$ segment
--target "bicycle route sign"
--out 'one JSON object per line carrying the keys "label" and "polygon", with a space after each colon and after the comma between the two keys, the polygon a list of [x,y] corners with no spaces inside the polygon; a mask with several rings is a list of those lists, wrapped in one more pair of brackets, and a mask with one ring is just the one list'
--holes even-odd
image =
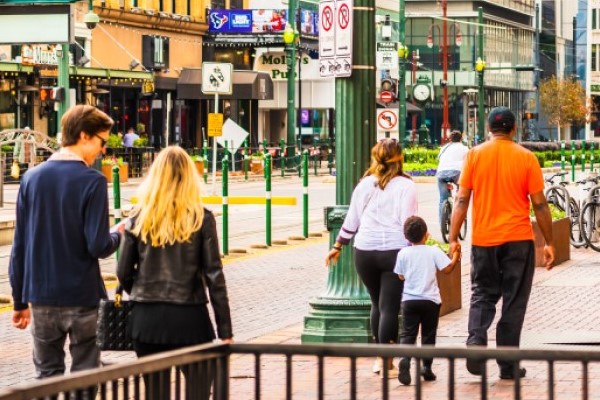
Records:
{"label": "bicycle route sign", "polygon": [[229,63],[203,62],[202,65],[202,84],[201,89],[204,94],[232,94],[232,84],[233,64]]}
{"label": "bicycle route sign", "polygon": [[319,4],[319,21],[320,25],[319,42],[319,49],[320,77],[347,77],[351,76],[352,68],[352,56],[353,16],[353,0],[321,0]]}

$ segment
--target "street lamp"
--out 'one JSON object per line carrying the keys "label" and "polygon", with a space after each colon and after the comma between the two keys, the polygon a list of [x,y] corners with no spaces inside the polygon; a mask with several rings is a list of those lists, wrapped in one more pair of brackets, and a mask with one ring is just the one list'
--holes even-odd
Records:
{"label": "street lamp", "polygon": [[408,140],[406,133],[406,86],[405,82],[406,78],[406,63],[409,53],[409,49],[401,41],[398,45],[399,71],[398,93],[399,105],[398,115],[399,131],[399,138],[401,142],[406,147]]}
{"label": "street lamp", "polygon": [[478,140],[481,141],[485,138],[484,132],[485,126],[484,95],[484,73],[486,66],[486,62],[480,57],[478,57],[475,64],[475,68],[478,74],[478,136]]}
{"label": "street lamp", "polygon": [[[287,157],[292,166],[295,159],[295,125],[296,121],[295,102],[295,61],[296,63],[295,50],[296,42],[298,37],[298,33],[290,23],[288,22],[283,32],[283,38],[285,45],[287,56],[287,140],[288,150]],[[292,14],[289,20],[293,20]]]}

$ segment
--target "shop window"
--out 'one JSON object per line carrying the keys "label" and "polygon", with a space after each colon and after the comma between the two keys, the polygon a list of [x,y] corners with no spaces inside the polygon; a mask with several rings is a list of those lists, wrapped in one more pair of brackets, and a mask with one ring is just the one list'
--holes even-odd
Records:
{"label": "shop window", "polygon": [[142,37],[143,42],[142,45],[142,62],[145,68],[155,70],[159,70],[168,69],[169,65],[169,38],[164,36],[144,35]]}
{"label": "shop window", "polygon": [[230,0],[230,9],[243,9],[243,0]]}
{"label": "shop window", "polygon": [[225,0],[212,0],[211,3],[211,8],[214,9],[226,9],[226,4]]}

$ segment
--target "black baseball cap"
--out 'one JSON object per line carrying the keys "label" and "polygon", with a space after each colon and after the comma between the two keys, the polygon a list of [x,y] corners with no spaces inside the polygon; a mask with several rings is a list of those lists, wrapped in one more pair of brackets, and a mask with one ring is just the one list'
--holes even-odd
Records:
{"label": "black baseball cap", "polygon": [[514,114],[509,108],[505,107],[494,107],[491,111],[488,116],[488,120],[489,130],[493,132],[497,132],[498,131],[508,133],[514,128],[516,119]]}

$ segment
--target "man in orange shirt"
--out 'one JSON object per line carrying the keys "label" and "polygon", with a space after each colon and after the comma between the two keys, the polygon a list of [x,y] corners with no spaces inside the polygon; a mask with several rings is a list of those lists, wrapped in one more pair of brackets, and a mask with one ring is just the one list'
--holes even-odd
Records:
{"label": "man in orange shirt", "polygon": [[[467,345],[487,346],[487,332],[494,319],[498,300],[503,299],[502,314],[496,326],[496,345],[519,347],[522,328],[533,279],[535,264],[534,237],[529,215],[531,202],[537,221],[545,240],[544,256],[546,268],[552,269],[555,254],[551,226],[551,216],[543,190],[544,182],[540,166],[534,154],[513,141],[516,131],[516,120],[514,115],[507,107],[496,107],[489,113],[488,122],[491,139],[468,152],[460,179],[460,186],[451,221],[450,242],[450,254],[460,250],[458,232],[466,216],[470,201],[473,195],[471,273],[472,294],[470,302]],[[526,370],[510,362],[498,360],[501,379],[513,379],[525,376]],[[474,375],[481,375],[481,361],[467,359],[467,370]]]}

